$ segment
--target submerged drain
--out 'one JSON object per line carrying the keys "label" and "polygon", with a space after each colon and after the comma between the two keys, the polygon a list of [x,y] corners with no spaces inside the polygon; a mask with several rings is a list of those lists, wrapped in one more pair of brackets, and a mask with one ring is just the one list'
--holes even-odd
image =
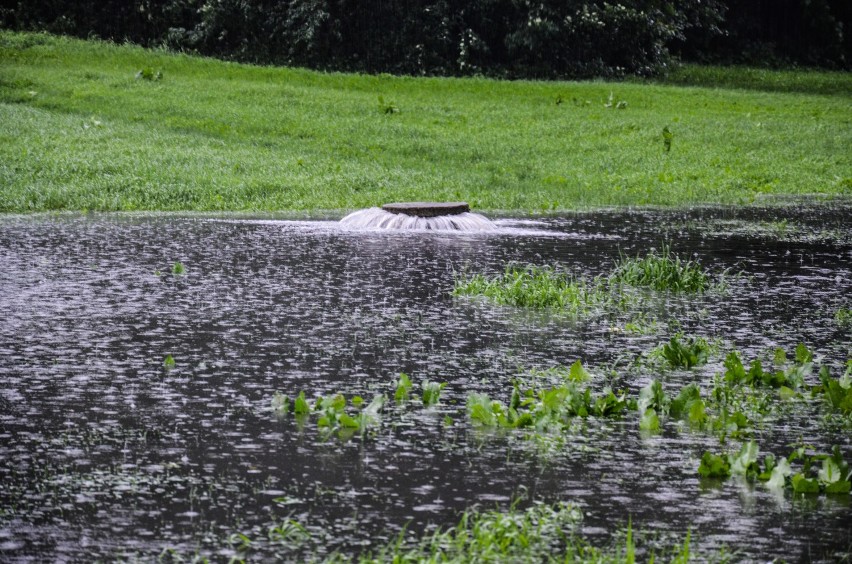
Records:
{"label": "submerged drain", "polygon": [[479,231],[496,229],[495,225],[484,216],[470,212],[470,206],[465,202],[403,202],[386,204],[379,208],[371,208],[354,212],[343,218],[340,223],[345,227],[359,229],[435,230],[456,231]]}

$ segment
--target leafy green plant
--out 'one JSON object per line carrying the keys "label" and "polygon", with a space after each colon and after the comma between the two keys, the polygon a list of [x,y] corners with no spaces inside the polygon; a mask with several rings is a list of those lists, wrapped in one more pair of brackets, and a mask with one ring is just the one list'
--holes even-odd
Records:
{"label": "leafy green plant", "polygon": [[624,394],[617,395],[609,388],[604,389],[599,395],[594,396],[589,388],[581,389],[572,381],[559,386],[536,389],[522,389],[519,382],[515,380],[508,406],[497,400],[492,400],[487,394],[475,393],[468,395],[467,408],[469,418],[476,426],[514,428],[532,427],[537,432],[557,431],[563,428],[575,417],[619,417],[632,407]]}
{"label": "leafy green plant", "polygon": [[150,81],[158,81],[162,80],[163,76],[161,69],[156,71],[150,67],[144,67],[135,74],[135,78],[138,80],[140,79]]}
{"label": "leafy green plant", "polygon": [[396,383],[394,395],[394,400],[397,402],[402,402],[408,400],[413,385],[409,376],[405,373],[400,373],[399,378]]}
{"label": "leafy green plant", "polygon": [[812,372],[812,352],[803,344],[799,344],[795,351],[795,360],[792,364],[786,361],[786,355],[782,349],[776,350],[773,362],[779,369],[774,371],[764,370],[763,365],[759,359],[752,360],[748,370],[746,370],[737,352],[733,351],[728,354],[724,362],[725,370],[725,379],[728,383],[736,385],[746,385],[754,387],[762,386],[766,387],[796,389],[804,386],[805,378]]}
{"label": "leafy green plant", "polygon": [[385,101],[384,97],[380,95],[378,98],[378,103],[379,111],[384,114],[391,114],[398,113],[400,110],[393,101]]}
{"label": "leafy green plant", "polygon": [[172,355],[168,354],[165,358],[163,362],[163,367],[167,370],[173,369],[175,366],[175,361]]}
{"label": "leafy green plant", "polygon": [[731,472],[730,464],[727,457],[714,454],[706,450],[702,456],[698,471],[701,476],[705,478],[725,479],[730,476]]}
{"label": "leafy green plant", "polygon": [[662,350],[662,354],[672,368],[690,368],[707,363],[710,347],[706,340],[702,338],[692,337],[688,338],[683,342],[680,341],[681,335],[676,335],[671,338],[669,343],[663,345]]}
{"label": "leafy green plant", "polygon": [[710,277],[700,264],[694,261],[683,261],[672,253],[668,245],[664,245],[661,252],[653,250],[645,256],[633,258],[623,257],[617,262],[610,278],[611,283],[651,288],[660,291],[666,291],[688,293],[698,293],[707,290],[710,286]]}
{"label": "leafy green plant", "polygon": [[[751,441],[743,444],[737,454],[719,455],[708,452],[704,452],[698,471],[701,476],[724,479],[731,475],[738,475],[749,481],[758,480],[765,481],[770,488],[788,488],[798,494],[817,494],[822,493],[848,495],[852,486],[852,471],[843,457],[839,447],[834,446],[831,454],[809,452],[809,446],[799,446],[785,459],[777,460],[771,453],[765,456],[762,468],[758,461],[759,449],[756,442]],[[802,465],[796,469],[792,468],[794,463]]]}
{"label": "leafy green plant", "polygon": [[845,416],[852,416],[852,360],[847,361],[847,371],[838,379],[832,379],[828,368],[824,366],[820,370],[819,374],[821,385],[814,390],[818,393],[821,392],[832,410],[834,410]]}
{"label": "leafy green plant", "polygon": [[441,393],[446,385],[446,382],[441,382],[423,381],[421,385],[422,401],[423,405],[427,407],[435,405],[439,402]]}
{"label": "leafy green plant", "polygon": [[852,328],[852,308],[846,307],[840,307],[835,313],[834,318],[837,325],[842,328]]}
{"label": "leafy green plant", "polygon": [[184,265],[180,262],[174,262],[171,270],[173,275],[182,275],[185,273],[185,269]]}
{"label": "leafy green plant", "polygon": [[667,153],[671,151],[672,143],[674,135],[671,131],[668,126],[665,126],[662,131],[662,138],[665,150]]}

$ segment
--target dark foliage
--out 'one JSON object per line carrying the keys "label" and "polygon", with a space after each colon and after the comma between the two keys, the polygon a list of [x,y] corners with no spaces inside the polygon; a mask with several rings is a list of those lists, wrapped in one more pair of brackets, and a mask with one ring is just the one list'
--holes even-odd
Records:
{"label": "dark foliage", "polygon": [[248,62],[290,64],[326,69],[413,74],[456,75],[482,74],[509,77],[567,77],[647,75],[661,71],[669,64],[672,52],[693,59],[744,62],[790,62],[843,67],[849,58],[850,43],[842,23],[849,21],[849,0],[748,0],[736,3],[719,0],[629,0],[613,1],[591,0],[162,0],[19,0],[0,10],[0,24],[11,29],[41,30],[84,37],[96,37],[170,48]]}

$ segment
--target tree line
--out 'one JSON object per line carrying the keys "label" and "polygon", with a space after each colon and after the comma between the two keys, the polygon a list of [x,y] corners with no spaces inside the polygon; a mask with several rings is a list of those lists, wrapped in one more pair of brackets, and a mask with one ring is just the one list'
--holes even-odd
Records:
{"label": "tree line", "polygon": [[848,69],[852,60],[852,3],[848,0],[610,0],[18,0],[7,0],[7,7],[0,7],[0,27],[19,30],[42,30],[61,34],[131,42],[245,62],[304,66],[317,69],[421,75],[482,75],[512,78],[575,78],[597,76],[651,75],[664,71],[674,58],[713,63],[736,63],[783,66],[801,65]]}

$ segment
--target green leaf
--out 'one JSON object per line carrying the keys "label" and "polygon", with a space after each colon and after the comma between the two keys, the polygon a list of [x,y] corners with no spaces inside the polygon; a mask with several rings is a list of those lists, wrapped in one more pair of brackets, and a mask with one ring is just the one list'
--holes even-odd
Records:
{"label": "green leaf", "polygon": [[783,401],[787,401],[795,397],[796,393],[794,390],[786,386],[781,386],[778,391],[779,397]]}
{"label": "green leaf", "polygon": [[787,362],[787,358],[786,353],[783,348],[775,348],[773,363],[776,367],[784,366]]}
{"label": "green leaf", "polygon": [[412,383],[408,375],[404,373],[400,373],[399,380],[398,380],[394,396],[395,402],[401,402],[408,399],[410,391],[412,387]]}
{"label": "green leaf", "polygon": [[702,457],[698,471],[701,476],[707,478],[711,478],[726,479],[730,474],[730,467],[729,463],[725,457],[705,451]]}
{"label": "green leaf", "polygon": [[302,390],[296,398],[294,404],[294,413],[297,415],[305,415],[310,413],[310,408],[305,398],[304,392]]}
{"label": "green leaf", "polygon": [[759,447],[755,441],[750,441],[743,444],[738,454],[730,459],[731,473],[737,475],[748,477],[758,474],[757,463],[757,456],[759,451]]}
{"label": "green leaf", "polygon": [[792,474],[792,470],[790,464],[787,459],[783,458],[777,461],[777,463],[772,470],[770,477],[767,483],[767,486],[774,489],[783,489],[786,483],[786,478]]}
{"label": "green leaf", "polygon": [[660,421],[655,410],[652,408],[648,408],[641,417],[640,422],[640,431],[657,432],[660,428]]}
{"label": "green leaf", "polygon": [[795,493],[810,494],[818,494],[820,491],[819,483],[814,479],[807,479],[802,473],[794,474],[791,479],[792,486]]}
{"label": "green leaf", "polygon": [[359,408],[363,405],[364,401],[362,397],[357,395],[352,398],[351,402],[354,407]]}
{"label": "green leaf", "polygon": [[852,487],[852,482],[846,480],[838,481],[825,486],[825,493],[830,494],[849,494]]}
{"label": "green leaf", "polygon": [[845,390],[850,390],[852,387],[852,359],[847,361],[847,369],[838,381],[839,386]]}
{"label": "green leaf", "polygon": [[735,384],[742,383],[746,380],[746,373],[738,354],[735,350],[728,354],[724,362],[725,370],[725,380],[729,383]]}
{"label": "green leaf", "polygon": [[348,415],[344,413],[340,415],[338,420],[340,425],[347,428],[357,429],[360,427],[360,423],[355,419]]}
{"label": "green leaf", "polygon": [[170,354],[165,357],[165,358],[163,362],[163,365],[165,369],[169,370],[175,367],[175,361],[171,354]]}
{"label": "green leaf", "polygon": [[585,382],[589,380],[591,376],[589,372],[583,367],[581,361],[577,359],[571,366],[569,370],[569,380],[573,382]]}
{"label": "green leaf", "polygon": [[689,423],[694,427],[702,427],[706,422],[708,418],[703,400],[698,399],[691,404],[689,411]]}
{"label": "green leaf", "polygon": [[841,469],[837,462],[832,457],[825,457],[822,466],[818,473],[818,479],[822,484],[827,486],[836,482],[843,480],[845,476],[842,475]]}
{"label": "green leaf", "polygon": [[421,384],[422,390],[422,402],[424,406],[428,407],[439,403],[441,392],[446,385],[446,383],[441,383],[435,382],[425,381]]}
{"label": "green leaf", "polygon": [[642,414],[648,409],[653,409],[660,414],[664,414],[668,412],[670,401],[668,397],[663,390],[659,381],[655,380],[651,380],[651,382],[640,391],[638,403],[638,409]]}
{"label": "green leaf", "polygon": [[798,364],[802,364],[809,363],[813,361],[813,354],[803,343],[799,343],[795,350],[795,362]]}

